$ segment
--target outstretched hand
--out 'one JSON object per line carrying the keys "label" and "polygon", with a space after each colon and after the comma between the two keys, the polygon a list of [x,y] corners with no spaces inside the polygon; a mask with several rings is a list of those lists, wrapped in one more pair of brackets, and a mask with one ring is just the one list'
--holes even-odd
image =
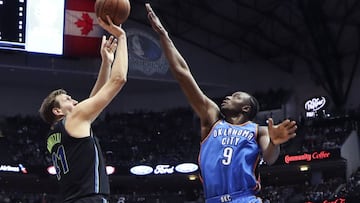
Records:
{"label": "outstretched hand", "polygon": [[162,35],[166,35],[167,33],[167,32],[160,21],[151,7],[149,3],[147,3],[145,4],[148,14],[147,16],[153,29],[159,34]]}
{"label": "outstretched hand", "polygon": [[102,39],[101,47],[100,52],[101,56],[103,61],[108,61],[106,62],[112,63],[114,59],[114,55],[117,45],[117,40],[114,36],[110,36],[109,39],[106,39],[106,36],[103,36]]}
{"label": "outstretched hand", "polygon": [[273,124],[273,120],[274,119],[270,118],[268,120],[268,130],[271,142],[276,145],[278,145],[286,142],[290,139],[294,138],[296,136],[296,132],[297,126],[295,121],[291,121],[288,119],[284,120],[284,121],[277,125],[275,125]]}
{"label": "outstretched hand", "polygon": [[108,24],[103,21],[100,17],[98,17],[98,21],[100,26],[111,34],[118,38],[118,37],[125,34],[125,31],[120,27],[123,25],[115,25],[109,16],[108,15],[106,16]]}

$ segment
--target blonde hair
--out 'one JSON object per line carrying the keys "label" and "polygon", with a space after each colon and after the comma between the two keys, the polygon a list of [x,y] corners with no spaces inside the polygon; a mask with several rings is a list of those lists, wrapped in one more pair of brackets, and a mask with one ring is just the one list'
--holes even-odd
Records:
{"label": "blonde hair", "polygon": [[56,97],[59,95],[63,94],[67,94],[67,92],[63,89],[59,89],[52,91],[43,101],[39,110],[40,115],[43,120],[47,123],[51,124],[51,125],[55,123],[57,119],[55,115],[54,115],[52,111],[54,107],[60,107],[58,101],[56,101]]}

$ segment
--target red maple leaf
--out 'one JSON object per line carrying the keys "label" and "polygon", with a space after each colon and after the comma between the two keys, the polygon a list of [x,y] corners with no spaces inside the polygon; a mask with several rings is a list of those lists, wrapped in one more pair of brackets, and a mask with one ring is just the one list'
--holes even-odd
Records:
{"label": "red maple leaf", "polygon": [[81,29],[81,34],[84,35],[88,35],[89,32],[93,30],[93,20],[89,15],[88,13],[83,13],[80,20],[79,18],[75,23],[79,29],[80,27]]}

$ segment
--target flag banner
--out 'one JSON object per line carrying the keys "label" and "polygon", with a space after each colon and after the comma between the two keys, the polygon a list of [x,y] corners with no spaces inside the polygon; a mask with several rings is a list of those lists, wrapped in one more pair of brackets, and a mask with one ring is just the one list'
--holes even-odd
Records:
{"label": "flag banner", "polygon": [[64,43],[64,56],[81,57],[96,57],[100,56],[99,51],[101,43],[101,37],[106,33],[100,26],[97,21],[95,12],[94,7],[95,1],[91,0],[68,0],[66,5],[65,14],[65,20]]}

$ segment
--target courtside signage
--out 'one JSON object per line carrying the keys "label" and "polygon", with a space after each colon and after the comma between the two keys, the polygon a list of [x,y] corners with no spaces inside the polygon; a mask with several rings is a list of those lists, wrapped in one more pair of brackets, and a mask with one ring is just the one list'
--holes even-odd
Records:
{"label": "courtside signage", "polygon": [[19,166],[4,165],[0,165],[0,172],[10,172],[21,173],[26,174],[28,173],[26,168],[21,164],[17,165]]}
{"label": "courtside signage", "polygon": [[184,163],[174,166],[167,164],[160,164],[155,166],[154,168],[150,166],[141,165],[132,167],[130,170],[131,173],[135,175],[147,175],[152,174],[159,175],[170,174],[174,174],[175,172],[184,173],[191,173],[197,171],[199,167],[196,164],[192,163]]}
{"label": "courtside signage", "polygon": [[321,151],[319,152],[307,153],[296,155],[285,155],[284,160],[284,161],[286,164],[290,164],[291,162],[306,161],[310,162],[311,161],[316,160],[320,160],[329,159],[331,156],[331,152],[325,151]]}

